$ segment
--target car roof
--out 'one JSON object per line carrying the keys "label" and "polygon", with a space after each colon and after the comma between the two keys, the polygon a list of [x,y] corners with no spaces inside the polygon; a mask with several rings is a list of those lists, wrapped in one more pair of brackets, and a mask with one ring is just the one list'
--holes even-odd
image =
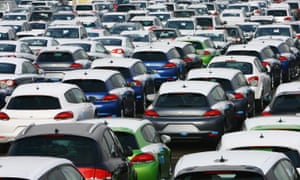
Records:
{"label": "car roof", "polygon": [[177,37],[176,40],[181,41],[198,41],[203,42],[205,40],[211,39],[209,37],[199,36],[183,36],[181,37]]}
{"label": "car roof", "polygon": [[288,24],[281,24],[275,23],[277,24],[268,24],[264,25],[260,25],[256,28],[290,28],[292,27]]}
{"label": "car roof", "polygon": [[120,72],[111,70],[97,69],[79,69],[81,70],[66,71],[64,76],[62,80],[65,81],[65,80],[74,79],[96,79],[104,81],[106,81],[112,76],[119,73]]}
{"label": "car roof", "polygon": [[34,36],[30,37],[23,37],[18,39],[19,41],[22,40],[20,41],[24,40],[28,40],[31,39],[29,40],[38,39],[48,40],[52,40],[56,39],[52,37],[38,36]]}
{"label": "car roof", "polygon": [[161,84],[158,94],[178,93],[197,93],[205,95],[205,96],[209,94],[213,88],[214,88],[220,85],[219,84],[215,82],[201,81],[172,81],[168,82],[164,82],[163,84]]}
{"label": "car roof", "polygon": [[287,94],[300,93],[300,83],[299,81],[295,81],[293,82],[283,83],[278,86],[275,92],[274,96],[278,96],[280,94]]}
{"label": "car roof", "polygon": [[238,73],[241,73],[241,71],[237,69],[225,68],[194,68],[196,69],[192,69],[188,72],[187,79],[192,79],[202,77],[206,77],[219,78],[232,80]]}
{"label": "car roof", "polygon": [[96,59],[92,62],[91,67],[91,68],[95,68],[100,66],[101,67],[105,67],[109,66],[109,67],[113,66],[118,67],[124,67],[128,68],[132,66],[138,62],[143,62],[140,59],[120,57],[108,57],[106,58]]}
{"label": "car roof", "polygon": [[4,63],[15,64],[22,64],[24,62],[30,62],[31,64],[31,61],[27,59],[23,58],[11,57],[0,57],[0,63]]}
{"label": "car roof", "polygon": [[227,167],[234,166],[234,171],[238,167],[245,170],[250,169],[254,170],[260,173],[266,174],[270,169],[272,165],[273,165],[279,160],[283,158],[288,158],[282,153],[273,152],[265,151],[259,151],[253,150],[249,151],[241,150],[237,150],[233,151],[209,151],[187,154],[182,156],[177,163],[175,169],[174,173],[175,177],[179,174],[180,170],[186,169],[187,171],[192,170],[198,167],[203,168],[207,167],[206,170],[212,170],[210,169],[216,170],[215,166],[219,167],[218,170],[221,170]]}
{"label": "car roof", "polygon": [[229,46],[226,52],[235,51],[241,51],[239,50],[248,51],[260,51],[266,47],[266,46],[270,46],[266,44],[265,46],[261,46],[263,45],[259,43],[261,45],[254,45],[254,43],[251,44],[234,44]]}
{"label": "car roof", "polygon": [[[49,82],[42,82],[40,83],[34,83],[22,84],[16,87],[17,88],[13,91],[12,96],[31,95],[42,95],[57,96],[57,97],[62,95],[63,94],[68,90],[72,88],[78,88],[78,86],[71,84],[64,83],[58,82],[53,82],[55,83]],[[55,91],[52,90],[55,89]]]}
{"label": "car roof", "polygon": [[[296,150],[300,153],[300,132],[291,131],[277,130],[257,130],[255,131],[243,131],[227,133],[223,135],[219,145],[219,150],[232,150],[237,148],[246,147],[271,147],[269,146],[283,147]],[[289,139],[293,139],[292,141]]]}
{"label": "car roof", "polygon": [[145,52],[143,51],[152,52],[157,52],[157,51],[166,53],[171,49],[175,47],[173,46],[171,46],[167,44],[164,42],[155,42],[155,43],[147,45],[140,46],[136,46],[134,50],[134,52]]}
{"label": "car roof", "polygon": [[69,160],[62,158],[52,157],[30,156],[2,156],[4,157],[0,157],[0,171],[1,177],[10,178],[38,179],[42,174],[47,172],[50,169],[59,165],[64,164],[71,164],[73,163]]}
{"label": "car roof", "polygon": [[52,46],[45,48],[41,49],[41,50],[40,54],[44,52],[72,52],[72,53],[78,50],[78,49],[82,49],[81,47],[77,46],[64,46],[60,45],[58,46]]}
{"label": "car roof", "polygon": [[215,62],[222,62],[231,61],[246,62],[252,62],[256,59],[258,58],[254,56],[238,55],[219,55],[221,56],[217,56],[213,57],[209,63],[209,64]]}
{"label": "car roof", "polygon": [[157,19],[157,17],[155,16],[135,16],[130,20],[131,22],[136,21],[147,21]]}

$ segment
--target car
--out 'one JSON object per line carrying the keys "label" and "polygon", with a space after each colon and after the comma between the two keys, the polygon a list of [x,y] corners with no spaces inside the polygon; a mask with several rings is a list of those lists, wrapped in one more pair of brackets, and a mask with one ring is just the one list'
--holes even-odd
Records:
{"label": "car", "polygon": [[[244,131],[228,133],[224,134],[221,139],[218,145],[217,149],[220,150],[259,150],[277,152],[283,153],[290,158],[293,164],[297,169],[298,173],[300,170],[300,147],[299,149],[300,141],[300,133],[295,131],[277,130],[257,130],[253,131]],[[293,141],[289,140],[293,139]]]}
{"label": "car", "polygon": [[129,18],[129,14],[126,12],[106,12],[108,13],[104,13],[101,18],[101,21],[104,27],[107,27],[105,28],[109,29],[116,23],[128,22],[130,17]]}
{"label": "car", "polygon": [[135,93],[136,108],[139,113],[143,113],[143,112],[149,104],[146,97],[150,94],[154,94],[155,92],[155,88],[154,75],[148,72],[146,67],[145,65],[141,60],[132,58],[105,58],[101,59],[97,59],[92,62],[91,67],[93,69],[103,69],[119,71],[123,76],[125,79],[127,84],[134,89]]}
{"label": "car", "polygon": [[234,122],[234,108],[233,103],[229,100],[220,84],[215,82],[201,81],[194,81],[180,81],[164,82],[161,86],[157,94],[153,97],[153,101],[144,112],[143,117],[144,118],[151,120],[159,134],[165,134],[171,136],[172,140],[195,140],[193,141],[202,140],[214,143],[217,143],[220,137],[232,127]]}
{"label": "car", "polygon": [[108,36],[101,36],[97,38],[93,38],[94,41],[98,41],[102,43],[106,49],[110,51],[111,55],[115,57],[131,57],[132,54],[135,48],[135,47],[131,39],[127,37],[116,35],[112,35]]}
{"label": "car", "polygon": [[73,39],[80,40],[85,39],[88,37],[87,32],[84,26],[82,25],[64,25],[58,24],[60,25],[54,25],[48,26],[46,30],[45,31],[44,36],[49,37],[55,38],[60,43],[68,41]]}
{"label": "car", "polygon": [[115,35],[119,35],[122,31],[129,30],[144,30],[144,28],[142,24],[134,22],[127,22],[125,23],[117,23],[113,25],[110,29],[110,34]]}
{"label": "car", "polygon": [[239,23],[237,24],[241,29],[243,33],[243,34],[247,41],[248,41],[252,40],[254,33],[259,25],[261,25],[257,22],[245,22],[243,23]]}
{"label": "car", "polygon": [[300,84],[299,84],[298,80],[293,82],[283,83],[278,86],[273,96],[271,101],[265,108],[261,114],[261,115],[265,116],[278,115],[288,115],[288,114],[292,115],[296,115],[299,111],[299,97],[300,92],[298,88]]}
{"label": "car", "polygon": [[129,20],[131,21],[129,22],[136,22],[141,23],[144,27],[145,30],[150,30],[163,28],[164,26],[158,17],[154,16],[150,16],[148,15],[146,16],[135,16]]}
{"label": "car", "polygon": [[151,121],[145,119],[133,118],[102,118],[100,119],[96,119],[83,121],[77,123],[101,122],[107,124],[107,126],[111,128],[119,140],[124,149],[128,148],[132,149],[133,153],[130,157],[128,157],[136,172],[137,176],[137,180],[146,180],[168,179],[171,177],[172,169],[171,149],[167,145],[171,140],[170,136],[164,135],[158,135]]}
{"label": "car", "polygon": [[132,58],[140,59],[144,62],[146,66],[148,71],[152,71],[156,73],[155,80],[155,89],[158,90],[160,86],[163,82],[170,81],[174,81],[180,79],[184,79],[187,71],[187,66],[183,59],[181,59],[181,57],[176,47],[162,42],[161,43],[157,42],[154,46],[150,44],[151,45],[139,46],[141,47],[136,47],[132,55]]}
{"label": "car", "polygon": [[176,164],[173,176],[173,180],[196,179],[220,179],[224,180],[229,178],[238,180],[251,179],[270,180],[291,179],[295,180],[299,179],[299,174],[289,158],[282,153],[276,152],[272,152],[256,150],[246,151],[248,150],[237,150],[233,151],[227,150],[222,151],[210,151],[193,153],[187,154],[181,157]]}
{"label": "car", "polygon": [[189,42],[192,43],[197,53],[200,57],[202,60],[203,66],[205,66],[206,68],[207,65],[213,57],[219,55],[220,53],[215,47],[214,43],[213,42],[209,37],[197,36],[181,36],[183,37],[178,37],[174,40],[179,41]]}
{"label": "car", "polygon": [[267,70],[271,78],[271,87],[274,88],[278,86],[281,83],[282,79],[282,74],[281,63],[276,57],[275,53],[274,53],[269,45],[260,43],[258,44],[252,43],[250,44],[237,44],[229,46],[225,54],[225,55],[230,56],[238,56],[243,55],[250,56],[254,56],[258,58],[262,64]]}
{"label": "car", "polygon": [[270,101],[270,99],[272,96],[271,79],[265,68],[264,68],[262,64],[257,57],[251,56],[229,56],[224,55],[220,56],[217,56],[212,59],[208,65],[208,68],[231,68],[240,70],[245,76],[250,87],[254,92],[255,98],[255,108],[257,112],[261,112],[263,109],[266,103]]}
{"label": "car", "polygon": [[173,18],[168,19],[165,25],[166,28],[173,28],[178,29],[181,34],[184,35],[193,35],[195,31],[197,28],[197,24],[196,19],[192,17],[188,18],[177,18],[173,17]]}
{"label": "car", "polygon": [[[83,92],[78,86],[59,82],[37,82],[35,83],[29,83],[20,85],[16,87],[8,99],[5,105],[0,112],[0,121],[2,128],[0,132],[3,136],[0,143],[4,146],[13,141],[16,135],[26,127],[33,123],[39,124],[43,123],[66,122],[71,122],[85,119],[94,118],[97,114],[95,106],[87,99]],[[56,88],[56,92],[52,90]]]}
{"label": "car", "polygon": [[5,57],[0,57],[0,87],[1,101],[0,105],[1,109],[4,106],[6,97],[11,95],[15,88],[19,85],[29,83],[40,82],[45,81],[44,72],[36,68],[32,62],[28,60],[23,58]]}
{"label": "car", "polygon": [[299,131],[300,127],[300,123],[299,118],[298,116],[290,115],[274,115],[272,116],[260,116],[249,118],[244,121],[243,130],[247,131],[254,130],[280,130],[295,131]]}
{"label": "car", "polygon": [[66,71],[61,81],[64,83],[74,84],[81,88],[88,99],[91,99],[96,108],[97,112],[96,117],[122,117],[127,116],[134,117],[136,114],[136,106],[134,90],[128,86],[125,79],[121,73],[117,71],[112,70],[90,69],[81,69],[83,70],[70,71]]}
{"label": "car", "polygon": [[53,46],[58,46],[59,44],[59,43],[55,38],[39,36],[35,36],[37,37],[27,37],[19,38],[18,41],[24,42],[28,44],[29,48],[37,55],[40,53],[41,49],[46,48]]}
{"label": "car", "polygon": [[90,60],[94,61],[93,60],[102,58],[111,57],[111,55],[110,51],[106,49],[104,45],[100,42],[89,40],[69,40],[71,41],[61,43],[60,45],[65,46],[78,46],[83,48],[88,55]]}
{"label": "car", "polygon": [[29,60],[33,62],[34,61],[35,61],[37,57],[34,53],[30,48],[27,43],[13,40],[2,40],[4,41],[0,41],[0,57],[13,57],[24,58]]}
{"label": "car", "polygon": [[266,15],[269,16],[273,16],[276,23],[281,23],[285,21],[294,21],[294,17],[291,11],[290,6],[286,3],[272,3],[266,10]]}
{"label": "car", "polygon": [[83,180],[84,177],[74,165],[71,161],[63,158],[51,157],[24,156],[12,156],[8,157],[1,157],[0,160],[1,167],[0,171],[0,175],[1,179],[20,179],[35,180],[47,178],[55,178],[59,177],[62,180]]}
{"label": "car", "polygon": [[118,139],[111,129],[104,124],[99,122],[81,123],[76,123],[61,123],[32,125],[19,134],[15,141],[11,145],[7,154],[10,157],[31,155],[32,156],[40,156],[59,157],[71,160],[86,179],[106,179],[113,178],[117,180],[125,180],[134,179],[136,174],[132,166],[128,161],[127,157],[132,154],[132,151],[128,149],[123,149]]}
{"label": "car", "polygon": [[295,38],[296,36],[296,35],[291,26],[292,25],[284,24],[272,24],[270,25],[259,25],[257,28],[257,29],[254,34],[254,39],[257,38],[265,36],[273,36],[271,37],[278,36],[287,36],[291,38]]}
{"label": "car", "polygon": [[37,57],[36,61],[34,63],[37,67],[43,70],[44,70],[46,78],[47,78],[51,81],[58,81],[62,79],[64,72],[64,71],[68,71],[78,69],[86,69],[90,68],[91,62],[87,53],[83,48],[76,46],[51,46],[53,47],[49,47],[46,49],[42,49]]}
{"label": "car", "polygon": [[197,81],[210,81],[219,83],[230,99],[234,104],[235,115],[235,119],[232,121],[232,125],[230,131],[240,130],[244,120],[248,117],[254,116],[256,111],[255,106],[255,98],[254,91],[250,87],[243,73],[239,69],[217,68],[210,67],[206,68],[194,69],[190,70],[187,75],[186,80]]}

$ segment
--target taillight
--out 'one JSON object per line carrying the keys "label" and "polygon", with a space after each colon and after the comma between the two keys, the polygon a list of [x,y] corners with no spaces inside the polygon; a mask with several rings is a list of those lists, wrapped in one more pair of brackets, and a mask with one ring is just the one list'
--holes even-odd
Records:
{"label": "taillight", "polygon": [[35,68],[39,69],[41,67],[36,63],[33,64]]}
{"label": "taillight", "polygon": [[74,63],[70,65],[70,68],[76,69],[84,67],[83,66],[83,65],[79,63]]}
{"label": "taillight", "polygon": [[262,62],[262,65],[265,67],[270,66],[270,63],[268,62]]}
{"label": "taillight", "polygon": [[157,29],[156,28],[156,26],[152,26],[148,28],[149,31]]}
{"label": "taillight", "polygon": [[206,112],[205,113],[203,116],[210,117],[223,115],[222,114],[219,110],[211,109],[213,110],[210,110]]}
{"label": "taillight", "polygon": [[184,57],[186,58],[183,58],[183,61],[188,63],[191,62],[192,62],[192,58],[188,57]]}
{"label": "taillight", "polygon": [[289,17],[285,17],[284,20],[285,21],[291,21],[292,19],[292,18],[288,16]]}
{"label": "taillight", "polygon": [[255,13],[257,14],[261,14],[261,11],[260,10],[256,10]]}
{"label": "taillight", "polygon": [[241,93],[235,93],[233,95],[235,100],[236,99],[243,99],[244,97],[245,96]]}
{"label": "taillight", "polygon": [[280,56],[278,59],[278,60],[283,61],[284,61],[288,60],[286,56]]}
{"label": "taillight", "polygon": [[167,63],[163,66],[166,68],[173,68],[177,66],[175,63]]}
{"label": "taillight", "polygon": [[135,81],[131,82],[133,86],[142,86],[142,82],[138,80],[133,80]]}
{"label": "taillight", "polygon": [[300,39],[300,35],[296,35],[296,38],[299,39]]}
{"label": "taillight", "polygon": [[8,87],[11,87],[16,85],[16,81],[14,80],[0,80],[0,83],[6,84]]}
{"label": "taillight", "polygon": [[[112,176],[111,172],[108,171],[103,169],[89,168],[84,168],[78,167],[79,171],[82,173],[86,180],[94,180],[99,179],[97,180],[106,179],[111,179],[112,177]],[[82,158],[84,158],[83,156]]]}
{"label": "taillight", "polygon": [[133,157],[130,162],[134,164],[139,163],[145,163],[155,161],[155,158],[153,154],[151,153],[141,153],[143,154],[139,154]]}
{"label": "taillight", "polygon": [[268,111],[264,111],[260,114],[263,116],[271,116],[272,114]]}
{"label": "taillight", "polygon": [[249,86],[257,86],[258,84],[259,77],[257,76],[254,76],[250,77],[247,79],[249,84],[251,85]]}
{"label": "taillight", "polygon": [[0,112],[0,120],[9,120],[10,119],[8,115],[6,113],[2,112]]}
{"label": "taillight", "polygon": [[213,16],[217,16],[218,14],[215,10],[212,14]]}
{"label": "taillight", "polygon": [[69,111],[65,111],[67,112],[62,112],[58,114],[54,117],[55,120],[59,120],[70,119],[74,117],[73,112]]}
{"label": "taillight", "polygon": [[160,115],[158,113],[152,110],[145,110],[144,112],[144,116],[154,117],[158,117]]}
{"label": "taillight", "polygon": [[109,94],[105,96],[102,98],[102,101],[115,101],[119,99],[119,97],[115,94]]}
{"label": "taillight", "polygon": [[210,55],[211,53],[211,52],[206,50],[206,51],[203,52],[203,55]]}
{"label": "taillight", "polygon": [[124,50],[120,48],[115,48],[117,49],[113,49],[112,48],[111,53],[118,54],[123,54],[126,52]]}

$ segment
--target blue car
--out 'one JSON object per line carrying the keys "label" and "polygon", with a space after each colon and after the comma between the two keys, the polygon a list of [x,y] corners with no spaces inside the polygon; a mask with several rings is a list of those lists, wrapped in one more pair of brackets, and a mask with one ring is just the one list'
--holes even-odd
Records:
{"label": "blue car", "polygon": [[67,83],[75,84],[79,86],[84,92],[88,99],[90,99],[96,107],[98,117],[121,117],[125,116],[128,117],[134,117],[136,114],[136,110],[135,95],[134,90],[126,85],[126,81],[120,72],[111,70],[88,69],[86,70],[78,70],[70,71],[66,72],[62,82]]}
{"label": "blue car", "polygon": [[155,85],[157,91],[163,82],[170,81],[174,81],[180,79],[184,79],[186,74],[187,65],[186,64],[183,60],[178,52],[174,46],[170,45],[166,45],[165,43],[160,43],[162,44],[155,43],[155,45],[151,45],[151,44],[147,46],[137,47],[136,48],[132,56],[132,58],[140,59],[144,62],[146,66],[148,71],[151,71],[157,73],[157,77],[155,77]]}

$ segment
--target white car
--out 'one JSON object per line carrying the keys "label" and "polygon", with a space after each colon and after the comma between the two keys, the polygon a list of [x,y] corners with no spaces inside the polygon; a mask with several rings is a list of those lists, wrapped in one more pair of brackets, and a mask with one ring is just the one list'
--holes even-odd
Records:
{"label": "white car", "polygon": [[220,150],[262,150],[266,151],[279,152],[283,153],[290,158],[292,162],[300,173],[300,133],[295,131],[271,130],[257,130],[255,131],[245,131],[235,132],[224,134],[219,142],[217,149]]}
{"label": "white car", "polygon": [[280,23],[287,21],[294,21],[294,18],[289,5],[286,3],[272,3],[271,6],[266,9],[266,15],[269,16],[273,16],[275,21],[275,22]]}
{"label": "white car", "polygon": [[240,150],[236,150],[234,151],[210,151],[194,153],[184,155],[178,160],[174,170],[173,177],[174,180],[199,179],[220,179],[224,180],[226,179],[243,180],[247,179],[258,180],[274,180],[291,179],[295,180],[299,179],[299,175],[296,169],[293,165],[288,157],[282,153],[274,152],[260,151],[250,150],[252,151]]}
{"label": "white car", "polygon": [[51,157],[29,156],[8,156],[4,157],[0,157],[0,162],[1,166],[0,171],[0,179],[17,179],[36,180],[45,179],[43,178],[50,179],[55,179],[59,177],[60,180],[84,180],[84,177],[78,170],[71,161],[63,158]]}
{"label": "white car", "polygon": [[103,36],[96,38],[92,39],[95,41],[98,41],[102,43],[105,47],[107,49],[110,51],[112,56],[117,57],[131,57],[135,48],[135,47],[131,39],[127,37],[117,36],[113,36],[113,35],[111,36]]}
{"label": "white car", "polygon": [[253,56],[228,56],[225,55],[221,56],[217,56],[212,59],[208,65],[208,68],[215,67],[231,68],[235,69],[239,69],[245,76],[252,90],[253,90],[255,94],[256,106],[257,104],[256,109],[262,108],[263,101],[267,100],[271,97],[272,93],[271,84],[271,79],[262,65],[258,58]]}
{"label": "white car", "polygon": [[95,106],[90,102],[87,99],[83,92],[78,86],[70,84],[66,84],[59,82],[55,83],[49,82],[43,82],[39,83],[24,84],[17,87],[7,101],[6,105],[1,109],[0,116],[0,124],[1,128],[0,133],[3,138],[1,138],[0,143],[6,143],[14,140],[15,136],[26,127],[33,123],[38,124],[64,122],[72,122],[80,120],[94,118],[96,114]]}
{"label": "white car", "polygon": [[34,53],[38,55],[41,50],[41,49],[48,48],[52,46],[58,46],[59,44],[59,43],[55,38],[49,37],[38,36],[34,37],[24,37],[17,40],[23,42],[24,42],[28,44],[28,45]]}

